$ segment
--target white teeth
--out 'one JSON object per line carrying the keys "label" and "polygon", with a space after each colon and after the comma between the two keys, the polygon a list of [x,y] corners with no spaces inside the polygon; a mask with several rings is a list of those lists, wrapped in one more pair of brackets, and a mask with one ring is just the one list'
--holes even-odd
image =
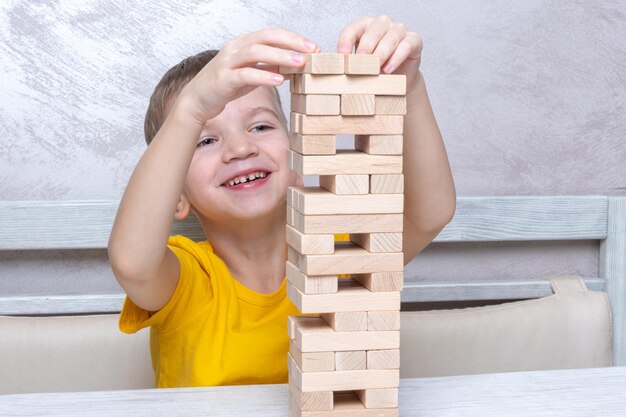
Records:
{"label": "white teeth", "polygon": [[264,178],[268,175],[267,174],[266,172],[257,171],[249,174],[245,176],[238,177],[228,181],[228,185],[231,186],[238,185],[236,184],[244,183],[255,180],[259,178]]}

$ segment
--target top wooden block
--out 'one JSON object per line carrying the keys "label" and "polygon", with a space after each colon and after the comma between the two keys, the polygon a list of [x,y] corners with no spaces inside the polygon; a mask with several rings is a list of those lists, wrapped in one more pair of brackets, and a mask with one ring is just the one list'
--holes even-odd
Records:
{"label": "top wooden block", "polygon": [[304,54],[305,64],[301,67],[292,67],[280,66],[279,71],[282,74],[345,74],[368,75],[376,75],[380,74],[380,60],[377,55],[363,54],[318,53],[316,54]]}
{"label": "top wooden block", "polygon": [[290,67],[280,66],[279,71],[282,74],[344,74],[345,66],[344,54],[332,53],[318,53],[316,54],[304,54],[305,62],[304,66],[300,67]]}
{"label": "top wooden block", "polygon": [[350,54],[345,56],[345,74],[374,75],[380,74],[380,59],[377,55],[363,54]]}

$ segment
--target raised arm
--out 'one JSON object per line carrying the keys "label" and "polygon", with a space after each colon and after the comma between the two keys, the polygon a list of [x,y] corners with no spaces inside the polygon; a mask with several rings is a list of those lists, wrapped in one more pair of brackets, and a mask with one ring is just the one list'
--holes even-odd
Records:
{"label": "raised arm", "polygon": [[165,305],[175,290],[179,275],[179,261],[167,246],[167,242],[174,218],[183,219],[190,209],[184,205],[183,190],[188,170],[197,147],[200,134],[206,122],[220,114],[227,103],[244,95],[259,86],[275,86],[283,83],[283,76],[277,73],[277,65],[300,66],[304,61],[290,50],[302,53],[318,50],[315,44],[292,32],[279,29],[271,29],[244,35],[233,40],[184,87],[173,104],[166,120],[138,163],[123,194],[111,234],[108,248],[109,258],[114,274],[131,299],[141,308],[151,311],[156,311]]}
{"label": "raised arm", "polygon": [[357,20],[347,25],[340,35],[337,48],[339,53],[350,53],[356,46],[356,53],[371,53],[380,55],[383,73],[405,74],[407,78],[407,113],[404,119],[403,164],[405,181],[404,186],[404,235],[403,248],[405,264],[409,262],[432,241],[453,216],[456,204],[456,195],[453,181],[443,140],[433,113],[427,93],[424,79],[419,69],[422,49],[422,39],[418,34],[408,31],[404,25],[394,22],[387,16],[375,17],[368,17]]}

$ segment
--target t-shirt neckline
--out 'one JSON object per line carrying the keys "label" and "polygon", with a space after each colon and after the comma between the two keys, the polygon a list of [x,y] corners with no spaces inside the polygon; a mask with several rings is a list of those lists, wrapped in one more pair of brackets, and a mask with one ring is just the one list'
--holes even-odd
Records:
{"label": "t-shirt neckline", "polygon": [[286,279],[284,279],[280,287],[275,292],[267,294],[254,291],[238,281],[235,277],[231,275],[235,286],[238,298],[249,303],[261,306],[269,306],[277,304],[283,300],[286,296]]}

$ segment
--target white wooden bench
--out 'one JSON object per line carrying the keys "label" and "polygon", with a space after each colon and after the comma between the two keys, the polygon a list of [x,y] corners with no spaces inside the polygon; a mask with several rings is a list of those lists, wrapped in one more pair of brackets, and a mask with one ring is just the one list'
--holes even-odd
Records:
{"label": "white wooden bench", "polygon": [[[459,197],[454,220],[436,237],[435,242],[461,242],[600,240],[598,276],[584,277],[588,288],[594,290],[604,290],[609,294],[615,323],[615,363],[626,365],[626,197],[585,196],[563,197]],[[14,202],[0,202],[0,250],[46,250],[106,248],[109,235],[118,204],[114,201],[18,201]],[[457,282],[445,282],[433,284],[406,284],[402,296],[402,302],[522,299],[543,297],[552,293],[548,281],[531,281]],[[96,295],[0,297],[0,315],[78,314],[120,312],[124,294]],[[203,233],[197,222],[189,220],[175,225],[172,233],[180,233],[195,239],[203,239]]]}
{"label": "white wooden bench", "polygon": [[[626,365],[626,197],[587,196],[569,197],[473,197],[459,198],[455,217],[437,238],[435,242],[494,242],[599,240],[600,256],[597,276],[583,277],[588,289],[608,292],[613,312],[614,365]],[[19,201],[15,202],[0,202],[0,250],[24,251],[102,249],[106,247],[118,203],[114,201]],[[536,280],[518,281],[443,282],[423,284],[414,284],[408,278],[402,296],[402,302],[458,301],[473,300],[509,300],[539,298],[553,294],[549,282]],[[118,313],[121,308],[124,294],[100,295],[87,294],[66,296],[0,296],[0,315],[26,316]],[[189,220],[175,225],[172,233],[180,233],[195,239],[203,239],[203,233],[196,221]],[[406,272],[407,278],[413,273],[409,268]]]}

